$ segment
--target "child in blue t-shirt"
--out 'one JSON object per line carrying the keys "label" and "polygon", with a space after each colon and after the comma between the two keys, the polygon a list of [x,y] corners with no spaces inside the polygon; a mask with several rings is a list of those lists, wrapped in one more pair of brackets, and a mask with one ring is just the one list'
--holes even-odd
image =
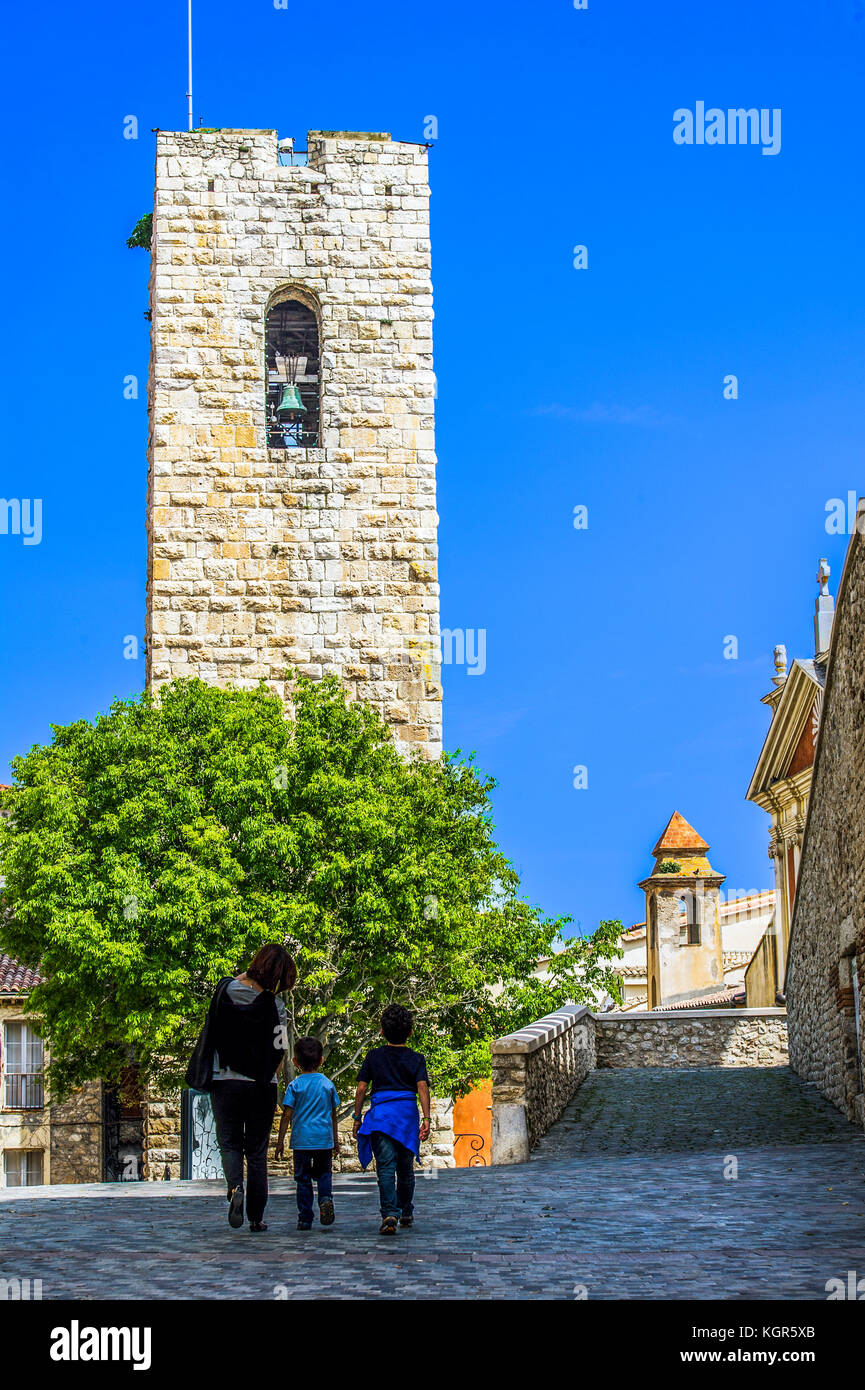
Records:
{"label": "child in blue t-shirt", "polygon": [[317,1183],[320,1220],[323,1227],[333,1224],[335,1217],[332,1195],[332,1159],[338,1152],[338,1094],[332,1082],[318,1072],[324,1056],[322,1044],[312,1036],[297,1039],[294,1052],[294,1064],[298,1073],[285,1091],[283,1109],[274,1158],[278,1160],[284,1157],[286,1131],[291,1126],[290,1144],[294,1159],[294,1176],[297,1184],[298,1230],[310,1230],[314,1221],[313,1182]]}

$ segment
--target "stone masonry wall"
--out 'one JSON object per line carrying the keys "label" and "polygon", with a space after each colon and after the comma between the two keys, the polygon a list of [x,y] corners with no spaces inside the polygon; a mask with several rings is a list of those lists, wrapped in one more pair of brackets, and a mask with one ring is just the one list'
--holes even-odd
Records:
{"label": "stone masonry wall", "polygon": [[[865,1123],[862,1068],[865,1063],[865,1005],[861,1005],[858,1039],[853,970],[857,969],[859,1000],[865,1002],[865,783],[861,774],[865,759],[865,539],[858,529],[852,536],[838,593],[821,721],[789,943],[786,990],[789,1019],[791,1064],[800,1075],[811,1081],[850,1119]],[[865,529],[865,511],[861,502],[856,525]]]}
{"label": "stone masonry wall", "polygon": [[101,1082],[88,1082],[65,1102],[49,1104],[50,1160],[50,1180],[52,1184],[65,1183],[101,1182],[103,1178],[103,1090]]}
{"label": "stone masonry wall", "polygon": [[[453,1100],[433,1098],[431,1102],[431,1137],[421,1145],[420,1166],[424,1169],[433,1169],[455,1167],[453,1117]],[[340,1153],[334,1164],[334,1172],[361,1172],[356,1142],[352,1135],[352,1120],[350,1115],[340,1122]],[[292,1172],[290,1165],[273,1164],[274,1174],[284,1171],[287,1176]]]}
{"label": "stone masonry wall", "polygon": [[180,1092],[165,1096],[147,1095],[143,1105],[143,1177],[148,1180],[164,1179],[167,1167],[169,1179],[179,1179],[181,1174],[182,1128],[182,1110]]}
{"label": "stone masonry wall", "polygon": [[[164,1179],[166,1166],[171,1180],[180,1178],[182,1142],[181,1094],[148,1098],[144,1106],[144,1177],[151,1180]],[[432,1124],[430,1138],[421,1146],[420,1163],[422,1168],[454,1167],[453,1101],[433,1098],[431,1109]],[[352,1140],[352,1119],[348,1115],[340,1123],[340,1153],[334,1164],[334,1172],[360,1172],[356,1141]],[[293,1172],[290,1160],[278,1162],[273,1159],[281,1111],[278,1105],[270,1141],[268,1169],[273,1177],[291,1177]]]}
{"label": "stone masonry wall", "polygon": [[788,1062],[787,1019],[783,1010],[682,1010],[683,1016],[645,1014],[605,1015],[595,1016],[597,1068],[630,1067],[782,1066]]}
{"label": "stone masonry wall", "polygon": [[[375,703],[394,728],[399,746],[434,756],[442,749],[430,263],[427,150],[380,135],[309,132],[309,167],[278,165],[276,132],[261,129],[158,134],[151,278],[152,343],[149,388],[148,584],[147,683],[194,675],[215,683],[251,685],[263,680],[284,697],[287,666],[316,678],[334,672],[356,696]],[[268,450],[265,429],[265,320],[270,303],[292,295],[315,308],[320,320],[321,448]]]}

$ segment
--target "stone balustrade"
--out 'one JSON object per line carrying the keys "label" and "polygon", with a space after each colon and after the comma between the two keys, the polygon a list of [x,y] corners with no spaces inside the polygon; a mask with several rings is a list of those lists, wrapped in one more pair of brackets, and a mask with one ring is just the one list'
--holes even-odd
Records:
{"label": "stone balustrade", "polygon": [[595,1064],[595,1021],[586,1006],[569,1005],[525,1028],[494,1041],[492,1045],[492,1161],[494,1165],[527,1161],[532,1149],[560,1115]]}

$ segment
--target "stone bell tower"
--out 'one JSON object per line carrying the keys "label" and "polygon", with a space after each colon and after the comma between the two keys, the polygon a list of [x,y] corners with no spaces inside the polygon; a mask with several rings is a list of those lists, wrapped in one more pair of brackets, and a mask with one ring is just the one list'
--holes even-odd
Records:
{"label": "stone bell tower", "polygon": [[148,685],[194,674],[213,683],[251,685],[263,680],[284,697],[287,666],[318,678],[333,671],[358,698],[374,702],[394,728],[399,745],[435,757],[441,750],[441,710],[427,149],[380,134],[310,131],[305,154],[270,130],[158,132],[152,249],[147,638]]}
{"label": "stone bell tower", "polygon": [[646,920],[648,1009],[699,998],[723,989],[723,963],[720,912],[720,887],[726,877],[715,873],[706,857],[710,847],[677,811],[673,814],[654,849],[655,867],[651,876],[638,885],[646,893]]}

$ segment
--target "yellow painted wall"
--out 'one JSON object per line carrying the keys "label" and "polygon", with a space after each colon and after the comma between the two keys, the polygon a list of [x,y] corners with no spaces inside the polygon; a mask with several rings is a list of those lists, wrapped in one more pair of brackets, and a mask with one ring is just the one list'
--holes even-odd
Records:
{"label": "yellow painted wall", "polygon": [[774,923],[767,928],[745,972],[746,1004],[747,1008],[774,1007],[776,1002],[776,992],[781,987],[776,977],[777,965],[777,941]]}

